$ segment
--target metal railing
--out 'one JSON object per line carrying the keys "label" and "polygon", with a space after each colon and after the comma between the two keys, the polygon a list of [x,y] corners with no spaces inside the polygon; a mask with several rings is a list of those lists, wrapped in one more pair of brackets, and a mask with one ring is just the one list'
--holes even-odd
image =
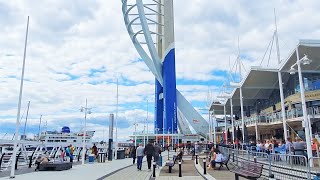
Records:
{"label": "metal railing", "polygon": [[[261,115],[254,116],[245,118],[243,122],[247,125],[255,125],[256,121],[258,124],[265,123],[278,123],[282,122],[282,116],[281,112],[275,112],[277,113],[272,113]],[[287,110],[286,113],[286,117],[287,119],[291,119],[298,118],[303,116],[302,109],[298,108],[293,108],[295,109]],[[307,108],[308,115],[320,115],[320,108],[318,107],[311,107]],[[234,126],[241,126],[242,124],[241,118],[240,120],[236,120],[234,123]]]}
{"label": "metal railing", "polygon": [[[282,180],[291,179],[311,179],[311,176],[313,176],[318,172],[313,169],[309,169],[309,162],[304,155],[295,155],[291,153],[277,153],[262,151],[256,151],[255,148],[245,150],[235,149],[224,147],[219,146],[219,150],[224,154],[230,154],[232,162],[236,165],[242,161],[250,161],[258,163],[263,165],[262,176],[266,177],[270,177],[272,175],[277,179],[284,179]],[[320,171],[320,167],[318,170]],[[320,158],[319,161],[320,163]]]}

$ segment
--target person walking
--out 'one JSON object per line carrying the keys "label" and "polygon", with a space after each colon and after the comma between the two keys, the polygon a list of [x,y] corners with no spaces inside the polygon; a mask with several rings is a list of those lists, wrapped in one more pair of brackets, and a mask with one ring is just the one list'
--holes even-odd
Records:
{"label": "person walking", "polygon": [[135,164],[136,156],[136,147],[134,146],[131,151],[131,153],[133,160],[133,164]]}
{"label": "person walking", "polygon": [[145,148],[143,146],[142,148],[142,143],[140,143],[138,148],[136,150],[137,164],[137,169],[141,171],[142,166],[142,162],[144,155]]}
{"label": "person walking", "polygon": [[160,165],[158,161],[159,161],[159,155],[161,154],[161,150],[157,143],[155,143],[154,148],[154,161],[159,165]]}
{"label": "person walking", "polygon": [[73,162],[73,153],[71,152],[72,150],[71,149],[71,145],[69,145],[66,150],[66,154],[69,158],[71,163]]}
{"label": "person walking", "polygon": [[92,155],[93,153],[96,160],[98,157],[98,150],[95,144],[94,144],[92,148]]}
{"label": "person walking", "polygon": [[147,155],[148,170],[151,171],[151,164],[152,158],[154,155],[154,151],[155,153],[154,147],[150,141],[149,141],[144,150],[146,157]]}

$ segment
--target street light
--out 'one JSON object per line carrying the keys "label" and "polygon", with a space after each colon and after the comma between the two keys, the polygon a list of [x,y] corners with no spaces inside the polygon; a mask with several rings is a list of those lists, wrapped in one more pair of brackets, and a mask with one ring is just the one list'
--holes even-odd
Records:
{"label": "street light", "polygon": [[[306,138],[307,150],[308,157],[311,157],[312,157],[311,141],[309,124],[311,123],[309,122],[308,121],[307,112],[305,98],[305,91],[302,77],[301,66],[301,62],[303,65],[307,65],[311,63],[313,61],[306,56],[308,55],[304,55],[304,57],[300,59],[299,60],[299,56],[298,47],[296,49],[297,62],[291,66],[290,70],[289,71],[290,74],[295,74],[295,71],[294,66],[298,65],[297,66],[298,68],[299,86],[300,88],[301,102],[303,113],[303,121],[305,128],[305,134]],[[313,163],[312,158],[310,160],[310,167],[314,166],[313,165]]]}
{"label": "street light", "polygon": [[143,136],[143,142],[144,140],[143,144],[145,148],[145,139],[146,133],[145,132],[146,124],[144,123]]}
{"label": "street light", "polygon": [[87,100],[86,98],[86,103],[85,107],[81,107],[80,110],[81,112],[85,112],[84,127],[83,139],[82,146],[83,146],[82,149],[82,165],[84,165],[85,161],[85,146],[86,142],[85,144],[86,138],[86,122],[87,114],[91,114],[91,108],[88,108],[87,105]]}
{"label": "street light", "polygon": [[171,127],[169,127],[168,130],[168,149],[169,151],[170,139],[170,135],[169,137]]}
{"label": "street light", "polygon": [[163,123],[162,133],[163,137],[162,135],[162,142],[163,140],[162,144],[164,150],[165,148],[165,135],[164,131],[165,133],[164,129],[164,125]]}
{"label": "street light", "polygon": [[137,124],[136,119],[134,125],[135,127],[135,141],[134,139],[135,143],[135,148],[137,146],[136,142],[137,140],[136,135],[137,137],[136,126],[138,126],[138,122]]}
{"label": "street light", "polygon": [[158,136],[157,138],[160,128],[155,128],[156,132],[157,132],[156,135],[156,144],[158,141]]}

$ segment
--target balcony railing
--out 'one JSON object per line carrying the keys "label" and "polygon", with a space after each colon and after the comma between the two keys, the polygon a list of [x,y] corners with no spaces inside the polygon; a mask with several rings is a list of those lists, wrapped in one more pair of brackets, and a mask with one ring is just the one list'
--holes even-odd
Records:
{"label": "balcony railing", "polygon": [[[248,126],[255,125],[256,121],[257,123],[258,124],[265,123],[269,124],[282,122],[282,113],[280,112],[275,112],[277,113],[273,113],[262,115],[254,116],[245,118],[244,121],[245,125]],[[304,116],[303,115],[302,109],[298,108],[294,108],[296,109],[293,109],[286,111],[286,119],[292,119],[300,117]],[[315,115],[320,115],[320,108],[318,107],[311,107],[307,108],[308,115],[314,116]],[[241,118],[240,120],[236,120],[234,123],[235,126],[242,126],[242,123]]]}

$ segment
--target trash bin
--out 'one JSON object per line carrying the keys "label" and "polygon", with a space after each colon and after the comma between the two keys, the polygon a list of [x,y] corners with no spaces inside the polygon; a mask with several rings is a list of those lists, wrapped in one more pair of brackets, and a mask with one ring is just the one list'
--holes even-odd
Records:
{"label": "trash bin", "polygon": [[91,154],[89,156],[89,163],[93,163],[94,161],[94,156],[95,155]]}
{"label": "trash bin", "polygon": [[101,152],[101,153],[98,154],[98,158],[100,163],[104,163],[106,159],[106,153]]}
{"label": "trash bin", "polygon": [[125,157],[125,150],[118,150],[117,153],[117,159],[124,159]]}

